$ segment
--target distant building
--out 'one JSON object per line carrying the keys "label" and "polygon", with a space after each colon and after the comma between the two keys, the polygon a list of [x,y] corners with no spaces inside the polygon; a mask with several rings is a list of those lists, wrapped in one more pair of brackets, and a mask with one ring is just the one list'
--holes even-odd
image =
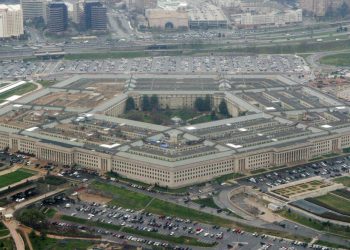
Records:
{"label": "distant building", "polygon": [[83,13],[83,7],[82,7],[83,5],[81,1],[78,1],[73,4],[73,5],[72,22],[76,24],[79,24],[81,20],[81,17]]}
{"label": "distant building", "polygon": [[176,10],[156,9],[147,9],[145,13],[145,15],[148,21],[148,24],[150,28],[171,29],[188,28],[188,16],[187,12],[180,10]]}
{"label": "distant building", "polygon": [[85,28],[97,31],[106,31],[107,29],[107,12],[106,7],[104,7],[101,3],[96,1],[97,2],[85,2],[84,5],[84,10]]}
{"label": "distant building", "polygon": [[238,15],[237,16],[234,20],[235,25],[239,27],[267,26],[271,25],[274,26],[284,26],[289,24],[302,22],[302,11],[303,10],[300,9],[296,10],[292,10],[284,11],[280,12],[280,11],[276,12],[276,11],[264,14],[258,14],[246,13]]}
{"label": "distant building", "polygon": [[191,29],[204,28],[227,28],[228,22],[228,21],[225,15],[222,10],[218,7],[211,4],[203,4],[200,8],[196,8],[189,10],[189,26]]}
{"label": "distant building", "polygon": [[31,19],[41,17],[45,19],[46,19],[46,7],[47,3],[46,0],[21,0],[21,5],[23,13],[23,17],[26,21],[26,19]]}
{"label": "distant building", "polygon": [[324,16],[329,8],[331,8],[334,10],[338,8],[345,2],[349,5],[350,1],[348,0],[299,0],[300,6],[301,7],[303,11],[307,12],[316,16]]}
{"label": "distant building", "polygon": [[67,29],[68,23],[68,10],[66,4],[62,2],[53,2],[48,4],[47,10],[48,18],[48,26],[49,32],[54,33],[63,32]]}
{"label": "distant building", "polygon": [[22,10],[20,5],[8,5],[0,4],[0,38],[3,38],[18,37],[23,34],[24,34],[23,23],[23,15]]}

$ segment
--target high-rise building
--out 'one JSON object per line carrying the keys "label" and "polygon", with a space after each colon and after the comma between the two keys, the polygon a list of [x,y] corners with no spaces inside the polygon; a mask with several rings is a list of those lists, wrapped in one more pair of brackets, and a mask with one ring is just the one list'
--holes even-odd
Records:
{"label": "high-rise building", "polygon": [[80,1],[76,1],[78,2],[73,3],[73,9],[72,18],[72,22],[76,24],[79,24],[81,20],[81,16],[83,11],[82,10],[82,2]]}
{"label": "high-rise building", "polygon": [[22,10],[20,5],[8,5],[0,4],[0,38],[18,37],[23,34],[24,34],[23,23],[23,15]]}
{"label": "high-rise building", "polygon": [[66,4],[62,2],[52,2],[48,4],[47,9],[48,26],[49,32],[53,33],[62,32],[66,30],[68,25],[68,10]]}
{"label": "high-rise building", "polygon": [[103,31],[107,30],[107,9],[100,2],[96,1],[90,1],[84,3],[84,10],[85,28],[97,31]]}
{"label": "high-rise building", "polygon": [[324,16],[329,8],[331,8],[334,10],[340,7],[344,2],[348,4],[349,6],[350,2],[349,0],[299,0],[300,6],[304,11],[311,13],[316,16]]}
{"label": "high-rise building", "polygon": [[44,18],[45,21],[46,17],[46,9],[47,1],[45,0],[21,0],[21,4],[23,13],[23,17],[26,21],[26,19],[31,19],[40,17]]}

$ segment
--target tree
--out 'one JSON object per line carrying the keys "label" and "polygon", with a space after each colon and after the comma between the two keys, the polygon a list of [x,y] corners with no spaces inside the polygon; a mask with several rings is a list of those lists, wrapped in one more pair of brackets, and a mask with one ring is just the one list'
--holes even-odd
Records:
{"label": "tree", "polygon": [[229,114],[226,102],[223,100],[222,100],[219,105],[219,113],[223,115],[224,116],[228,116]]}
{"label": "tree", "polygon": [[203,111],[210,111],[211,109],[211,103],[210,96],[208,95],[206,95],[204,101],[204,108],[205,110]]}
{"label": "tree", "polygon": [[155,111],[159,109],[159,100],[157,95],[152,95],[150,99],[150,105],[152,110]]}
{"label": "tree", "polygon": [[337,14],[341,16],[342,18],[346,17],[349,13],[349,7],[347,3],[346,2],[342,2],[344,3],[337,9]]}
{"label": "tree", "polygon": [[326,9],[325,13],[325,17],[327,18],[330,18],[334,16],[334,11],[332,6],[330,6]]}
{"label": "tree", "polygon": [[135,108],[135,102],[133,98],[132,97],[128,97],[126,101],[125,112],[127,112],[131,110],[134,110]]}
{"label": "tree", "polygon": [[38,230],[42,230],[42,229],[46,228],[47,224],[47,220],[44,214],[36,209],[25,209],[19,216],[19,221],[24,224],[30,227],[34,228]]}
{"label": "tree", "polygon": [[46,232],[45,231],[41,231],[40,234],[41,241],[42,239],[44,241],[47,237]]}
{"label": "tree", "polygon": [[145,94],[142,98],[142,110],[145,111],[151,111],[151,106],[149,97],[146,95]]}
{"label": "tree", "polygon": [[199,98],[201,97],[197,98],[196,99],[194,105],[196,110],[201,111],[201,112],[204,111],[204,102],[203,98]]}
{"label": "tree", "polygon": [[210,97],[211,96],[207,95],[206,96],[204,99],[200,97],[196,98],[194,105],[196,110],[201,111],[199,112],[210,111],[211,109],[211,102]]}
{"label": "tree", "polygon": [[217,120],[217,117],[215,112],[214,109],[211,113],[211,121],[213,121]]}

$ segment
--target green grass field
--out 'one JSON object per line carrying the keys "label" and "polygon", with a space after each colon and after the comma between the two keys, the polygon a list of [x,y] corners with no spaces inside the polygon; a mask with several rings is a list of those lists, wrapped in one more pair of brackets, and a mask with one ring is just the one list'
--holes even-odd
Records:
{"label": "green grass field", "polygon": [[349,66],[350,64],[350,53],[341,53],[343,54],[339,54],[331,55],[323,57],[320,59],[320,63],[328,65],[341,66]]}
{"label": "green grass field", "polygon": [[128,227],[123,227],[119,225],[110,224],[101,222],[95,222],[89,221],[85,219],[75,217],[64,215],[62,215],[61,218],[62,220],[81,224],[95,226],[109,230],[123,231],[124,232],[140,236],[149,237],[155,239],[163,240],[171,243],[191,245],[193,246],[210,247],[214,245],[214,244],[200,242],[194,238],[190,237],[180,236],[181,237],[176,237],[168,235],[165,235],[154,232],[143,231],[135,229]]}
{"label": "green grass field", "polygon": [[138,210],[142,209],[150,202],[152,198],[149,196],[143,194],[130,191],[124,188],[120,188],[112,185],[100,182],[95,181],[91,185],[92,188],[103,191],[107,194],[112,195],[113,199],[110,204],[121,206],[127,208]]}
{"label": "green grass field", "polygon": [[350,177],[348,176],[344,176],[342,177],[341,177],[334,179],[335,182],[340,183],[347,187],[350,187]]}
{"label": "green grass field", "polygon": [[94,243],[93,241],[85,240],[65,239],[60,240],[58,239],[47,238],[43,239],[38,236],[34,236],[36,237],[30,237],[30,240],[34,249],[37,250],[74,250],[85,250],[89,247],[93,245]]}
{"label": "green grass field", "polygon": [[53,218],[54,216],[57,212],[57,210],[53,208],[49,208],[46,212],[45,210],[45,215],[49,218]]}
{"label": "green grass field", "polygon": [[205,207],[210,207],[215,209],[219,209],[220,207],[217,206],[214,201],[212,197],[208,197],[210,198],[199,199],[197,200],[193,200],[193,202],[198,203],[196,204],[207,206]]}
{"label": "green grass field", "polygon": [[332,193],[338,195],[346,199],[350,200],[350,191],[349,191],[346,189],[340,189],[336,190],[330,193]]}
{"label": "green grass field", "polygon": [[33,176],[34,174],[28,172],[20,169],[10,173],[0,176],[0,188],[2,188],[11,185],[29,177]]}
{"label": "green grass field", "polygon": [[346,246],[339,244],[327,242],[328,241],[317,240],[315,243],[315,244],[328,247],[333,248],[339,249],[337,248],[348,249],[349,247],[350,246]]}
{"label": "green grass field", "polygon": [[144,209],[149,212],[160,215],[166,215],[178,217],[186,219],[190,219],[196,221],[211,224],[215,224],[223,226],[228,226],[232,225],[232,221],[227,220],[214,215],[202,212],[182,206],[157,199],[153,199],[147,195],[131,191],[112,185],[95,181],[91,185],[90,187],[103,191],[105,193],[113,196],[113,200],[109,203],[111,204],[137,210]]}
{"label": "green grass field", "polygon": [[333,194],[329,193],[330,194],[323,195],[318,197],[306,199],[309,201],[316,204],[329,209],[333,211],[335,211],[344,215],[346,215],[350,216],[350,200],[337,196]]}
{"label": "green grass field", "polygon": [[293,212],[288,212],[287,210],[283,210],[278,213],[282,216],[285,217],[285,218],[303,225],[317,230],[326,232],[339,235],[349,239],[350,236],[350,228],[345,227],[332,224],[323,223],[317,220],[311,219]]}
{"label": "green grass field", "polygon": [[13,89],[0,95],[0,100],[3,100],[11,96],[16,95],[22,95],[31,91],[35,90],[38,87],[34,84],[32,83],[28,83]]}
{"label": "green grass field", "polygon": [[[268,234],[300,241],[308,242],[311,239],[301,236],[295,235],[291,233],[269,229],[265,229],[247,226],[241,223],[235,223],[227,219],[222,218],[218,216],[199,211],[182,206],[157,199],[152,200],[149,196],[124,189],[110,184],[105,184],[96,181],[90,185],[90,188],[95,187],[95,189],[99,190],[106,194],[116,194],[119,196],[124,194],[129,198],[125,199],[115,199],[109,204],[113,204],[127,208],[136,209],[140,209],[147,201],[151,201],[144,210],[155,214],[162,215],[172,216],[186,219],[190,219],[198,222],[230,228],[233,227],[238,227],[249,232],[257,232],[263,234]],[[73,217],[78,224],[81,219]],[[133,206],[129,204],[136,204],[136,207]]]}
{"label": "green grass field", "polygon": [[11,237],[6,237],[8,238],[0,239],[0,250],[15,250],[15,245]]}

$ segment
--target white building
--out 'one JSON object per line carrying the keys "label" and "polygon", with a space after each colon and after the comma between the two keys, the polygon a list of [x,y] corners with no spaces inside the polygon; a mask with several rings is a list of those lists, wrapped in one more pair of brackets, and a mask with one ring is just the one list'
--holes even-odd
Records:
{"label": "white building", "polygon": [[268,13],[260,14],[245,13],[237,16],[235,20],[235,25],[240,26],[246,27],[253,26],[269,25],[282,26],[290,24],[302,22],[302,11],[303,10],[300,9],[296,10],[290,10],[283,12],[272,12]]}
{"label": "white building", "polygon": [[0,38],[18,37],[24,33],[23,24],[23,15],[22,10],[20,5],[10,5],[0,4]]}

